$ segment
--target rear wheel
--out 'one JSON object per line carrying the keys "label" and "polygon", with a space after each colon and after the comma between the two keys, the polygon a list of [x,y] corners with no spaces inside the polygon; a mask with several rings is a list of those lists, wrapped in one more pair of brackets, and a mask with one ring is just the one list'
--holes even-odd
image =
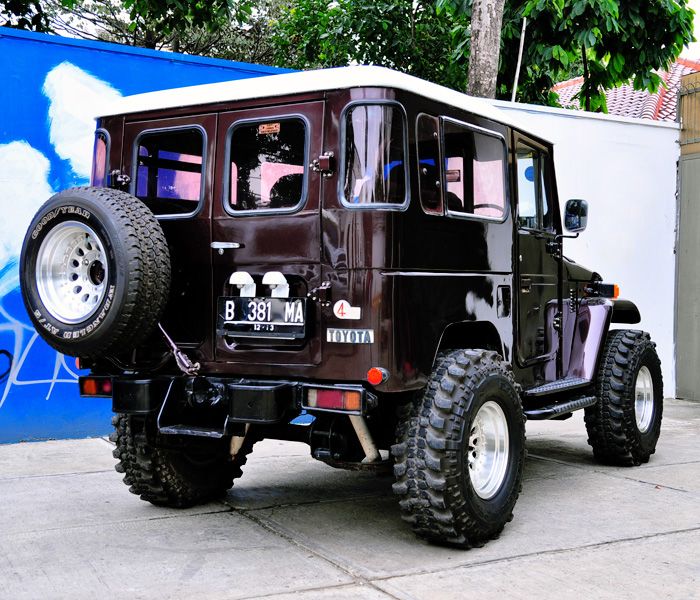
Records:
{"label": "rear wheel", "polygon": [[417,534],[431,541],[464,547],[478,546],[497,536],[512,517],[512,512],[521,488],[525,438],[524,419],[518,393],[510,369],[495,352],[477,350],[473,351],[453,351],[439,356],[432,376],[424,393],[405,409],[398,428],[398,443],[391,448],[396,461],[394,492],[399,495],[404,520],[410,522]]}
{"label": "rear wheel", "polygon": [[585,420],[588,436],[588,443],[592,446],[595,458],[607,464],[636,465],[648,462],[650,457],[655,451],[660,432],[663,408],[663,386],[660,362],[648,333],[634,330],[618,330],[609,332],[602,355],[596,383],[597,404],[585,410]]}
{"label": "rear wheel", "polygon": [[221,496],[232,487],[234,480],[242,475],[241,467],[245,464],[256,440],[251,431],[246,435],[242,445],[233,458],[230,454],[230,442],[227,438],[219,439],[192,439],[178,447],[173,445],[166,447],[160,443],[153,417],[141,417],[118,414],[113,417],[114,433],[109,437],[117,445],[112,455],[119,460],[114,469],[124,474],[124,483],[129,486],[129,491],[146,501],[156,505],[184,508]]}

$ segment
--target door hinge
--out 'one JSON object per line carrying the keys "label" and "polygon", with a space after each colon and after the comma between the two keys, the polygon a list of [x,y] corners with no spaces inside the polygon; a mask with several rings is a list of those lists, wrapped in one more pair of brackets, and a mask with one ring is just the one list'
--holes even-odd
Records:
{"label": "door hinge", "polygon": [[335,160],[333,152],[325,152],[311,162],[310,167],[312,171],[320,173],[322,177],[326,178],[331,177],[335,170]]}
{"label": "door hinge", "polygon": [[559,332],[560,330],[561,332],[562,324],[562,314],[558,311],[553,318],[552,325],[555,331]]}
{"label": "door hinge", "polygon": [[317,287],[312,289],[307,293],[307,297],[313,301],[319,303],[322,307],[326,307],[330,306],[331,302],[330,295],[331,281],[327,280]]}
{"label": "door hinge", "polygon": [[128,191],[131,180],[130,176],[124,173],[117,169],[110,171],[110,183],[109,187],[120,190],[124,191]]}
{"label": "door hinge", "polygon": [[559,259],[561,258],[562,244],[560,240],[551,240],[546,242],[546,251],[554,257],[554,258]]}

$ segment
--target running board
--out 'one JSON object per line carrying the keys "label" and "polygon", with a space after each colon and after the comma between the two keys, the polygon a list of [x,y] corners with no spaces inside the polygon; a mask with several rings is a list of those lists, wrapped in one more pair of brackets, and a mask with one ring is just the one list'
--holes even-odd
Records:
{"label": "running board", "polygon": [[546,406],[523,410],[528,420],[546,420],[556,418],[593,405],[597,403],[597,397],[593,396],[584,396],[572,400]]}
{"label": "running board", "polygon": [[542,385],[529,389],[524,392],[524,395],[528,397],[534,397],[570,391],[571,390],[589,385],[593,382],[589,380],[577,377],[566,377],[566,378],[546,383]]}

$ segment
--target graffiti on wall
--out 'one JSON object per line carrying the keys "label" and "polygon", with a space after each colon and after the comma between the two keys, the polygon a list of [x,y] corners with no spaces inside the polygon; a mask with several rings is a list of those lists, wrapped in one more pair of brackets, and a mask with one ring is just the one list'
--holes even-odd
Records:
{"label": "graffiti on wall", "polygon": [[[47,112],[39,125],[44,129],[52,150],[52,160],[43,152],[24,139],[16,139],[0,145],[0,205],[2,212],[0,220],[0,377],[0,410],[10,398],[30,394],[34,399],[50,400],[60,385],[70,384],[74,394],[78,375],[72,360],[50,349],[37,335],[30,323],[21,301],[19,289],[19,258],[24,235],[31,219],[39,207],[56,191],[55,181],[69,181],[78,186],[89,183],[96,110],[119,97],[120,93],[110,85],[69,62],[64,62],[52,68],[46,75],[40,91],[46,99]],[[18,393],[18,388],[27,388],[25,394]]]}
{"label": "graffiti on wall", "polygon": [[19,258],[24,234],[36,210],[54,193],[89,181],[95,125],[93,117],[106,105],[120,96],[163,89],[253,77],[286,71],[270,67],[176,54],[0,28],[0,71],[3,77],[0,87],[0,443],[28,440],[103,435],[110,431],[111,403],[109,399],[80,399],[76,382],[78,373],[73,360],[60,355],[46,344],[31,327],[19,290]]}

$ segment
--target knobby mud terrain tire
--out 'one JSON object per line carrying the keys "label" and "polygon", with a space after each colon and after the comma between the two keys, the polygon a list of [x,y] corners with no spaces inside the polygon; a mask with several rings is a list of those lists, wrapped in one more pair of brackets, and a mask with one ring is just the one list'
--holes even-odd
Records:
{"label": "knobby mud terrain tire", "polygon": [[51,346],[64,354],[88,358],[117,354],[133,349],[152,332],[160,317],[168,298],[171,268],[168,247],[161,227],[154,215],[140,200],[123,191],[101,188],[83,187],[69,189],[55,195],[40,208],[33,220],[23,242],[20,281],[25,306],[36,329]]}
{"label": "knobby mud terrain tire", "polygon": [[487,541],[498,536],[507,522],[511,520],[514,506],[521,490],[525,447],[525,421],[517,388],[510,369],[495,352],[481,350],[467,351],[459,350],[439,355],[430,380],[424,392],[400,414],[397,433],[398,443],[391,448],[396,461],[394,492],[401,497],[402,518],[410,523],[418,535],[433,542],[466,548],[483,545]]}
{"label": "knobby mud terrain tire", "polygon": [[124,483],[129,486],[130,492],[155,505],[179,508],[185,508],[222,496],[242,474],[242,468],[256,441],[253,432],[249,432],[235,458],[231,459],[229,438],[188,440],[187,446],[163,448],[158,444],[154,419],[118,414],[111,419],[115,429],[109,439],[117,445],[112,454],[120,461],[115,465],[116,472],[124,473]]}
{"label": "knobby mud terrain tire", "polygon": [[585,409],[585,423],[588,435],[588,443],[592,446],[594,455],[602,463],[628,466],[646,463],[655,451],[660,432],[663,408],[663,386],[660,362],[653,343],[648,333],[634,330],[616,330],[609,332],[601,357],[596,383],[597,404]]}

